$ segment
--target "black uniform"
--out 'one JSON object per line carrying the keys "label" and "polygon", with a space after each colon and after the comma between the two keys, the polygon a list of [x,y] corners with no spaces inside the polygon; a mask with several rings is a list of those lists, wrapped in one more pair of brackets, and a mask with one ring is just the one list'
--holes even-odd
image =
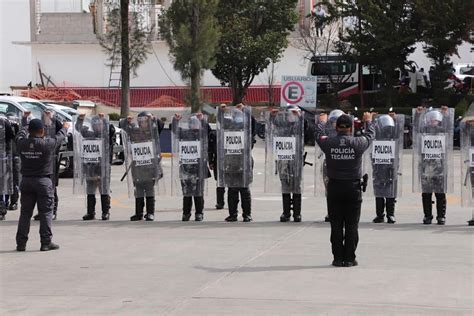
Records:
{"label": "black uniform", "polygon": [[[211,150],[209,146],[207,146],[207,153],[202,152],[201,159],[206,159],[206,171],[204,177],[201,177],[202,173],[202,161],[194,164],[181,164],[179,168],[179,172],[181,180],[181,185],[183,197],[183,211],[182,220],[187,222],[190,218],[194,198],[195,214],[196,221],[201,221],[203,217],[204,204],[203,191],[205,179],[211,176],[209,169],[207,167],[207,161],[211,155]],[[172,131],[177,131],[179,141],[199,141],[202,149],[202,141],[201,136],[203,132],[199,129],[188,129],[174,128],[171,126]],[[207,133],[207,137],[209,140],[211,128],[208,123],[201,122],[203,131]],[[205,157],[206,153],[209,157]]]}
{"label": "black uniform", "polygon": [[[146,214],[145,219],[150,220],[154,220],[155,206],[155,191],[154,193],[155,182],[163,177],[163,172],[159,163],[155,158],[150,165],[141,166],[132,161],[131,171],[135,190],[135,215],[131,216],[131,221],[142,220],[145,206],[146,204]],[[147,123],[153,124],[151,128],[148,127],[144,128],[137,126],[133,123],[128,123],[125,119],[120,122],[120,127],[126,131],[131,141],[134,142],[147,141],[153,139],[155,140],[155,149],[159,144],[159,139],[158,138],[164,126],[163,122],[160,120],[154,120],[150,119]]]}
{"label": "black uniform", "polygon": [[[83,216],[84,221],[95,218],[95,209],[96,201],[95,192],[98,188],[101,196],[102,220],[108,220],[110,208],[110,197],[109,192],[103,192],[102,187],[100,184],[100,180],[97,180],[95,176],[90,179],[86,179],[87,203],[87,214]],[[108,133],[104,133],[104,131],[94,131],[83,127],[83,119],[78,118],[75,128],[79,131],[84,138],[92,138],[99,137],[103,134],[108,134],[108,144],[104,144],[104,152],[109,155],[109,166],[107,170],[108,173],[106,181],[110,181],[110,165],[112,161],[113,153],[113,148],[115,133],[115,129],[112,124],[108,124],[109,128]],[[85,173],[89,175],[100,175],[102,166],[100,164],[91,164],[93,163],[82,166],[85,168]]]}
{"label": "black uniform", "polygon": [[[382,197],[385,196],[389,196],[393,193],[397,194],[398,176],[397,177],[399,162],[395,161],[391,164],[381,164],[373,165],[373,183],[376,205],[376,217],[373,222],[384,222],[384,213],[386,212],[388,223],[395,223],[395,205],[396,201],[395,197]],[[377,137],[378,140],[393,140],[399,139],[400,135],[399,134],[400,129],[392,127],[390,131],[385,131],[383,135]],[[395,126],[401,123],[395,120]],[[396,146],[395,150],[397,151],[401,149]],[[399,157],[397,153],[395,157]]]}
{"label": "black uniform", "polygon": [[[432,211],[433,202],[432,199],[432,194],[435,193],[438,224],[444,224],[445,221],[447,205],[446,194],[438,189],[447,187],[447,178],[444,173],[448,172],[443,160],[431,160],[423,161],[422,158],[420,171],[421,173],[422,201],[424,215],[423,224],[430,224],[433,218]],[[450,124],[447,116],[443,114],[443,118],[439,125],[433,126],[425,126],[422,130],[418,130],[419,133],[436,134],[442,134],[446,133],[453,128]],[[421,113],[416,112],[414,120],[414,128],[418,129],[420,128],[419,121]]]}
{"label": "black uniform", "polygon": [[356,137],[344,134],[338,134],[332,137],[328,137],[324,135],[324,126],[320,123],[316,128],[315,140],[325,154],[326,158],[328,178],[327,198],[331,225],[331,235],[332,251],[334,258],[335,265],[342,265],[343,261],[346,265],[354,264],[356,256],[355,252],[358,242],[358,225],[362,201],[361,182],[362,173],[361,168],[363,152],[368,149],[375,135],[374,127],[369,122],[366,134]]}
{"label": "black uniform", "polygon": [[52,180],[53,172],[54,154],[66,136],[67,130],[63,128],[57,133],[55,138],[42,138],[29,136],[26,127],[19,132],[17,139],[17,149],[20,155],[21,161],[21,169],[22,179],[20,187],[21,193],[21,211],[16,238],[17,244],[17,248],[25,248],[28,238],[31,217],[36,203],[38,208],[40,223],[40,236],[42,245],[50,245],[52,237],[51,225],[53,213],[54,193],[54,188]]}
{"label": "black uniform", "polygon": [[[0,128],[4,128],[1,134],[4,139],[0,139],[0,143],[4,145],[4,148],[1,149],[6,151],[2,155],[1,159],[9,159],[8,156],[11,156],[13,149],[13,143],[16,132],[14,128],[9,120],[5,118],[0,116]],[[4,220],[6,213],[7,215],[8,203],[8,195],[7,194],[3,195],[0,195],[0,220]],[[9,182],[14,180],[10,177],[4,180]],[[13,175],[13,171],[11,169],[9,175]],[[8,175],[4,174],[0,176],[4,177]],[[4,170],[5,172],[8,170]]]}
{"label": "black uniform", "polygon": [[[228,170],[225,175],[229,178],[225,182],[229,184],[228,189],[228,204],[229,216],[226,220],[232,221],[237,219],[238,214],[239,192],[240,194],[242,209],[242,215],[245,221],[252,221],[251,212],[251,192],[248,186],[246,187],[240,187],[232,186],[232,178],[238,179],[242,178],[242,173],[249,171],[242,170],[244,164],[242,155],[235,155],[226,159],[227,166],[224,166],[225,170]],[[256,122],[253,116],[251,118],[251,132],[252,136],[251,145],[252,150],[256,140],[255,141],[256,130]],[[254,164],[253,157],[251,157],[251,163],[252,169],[249,174],[249,183],[253,182],[253,168]],[[235,129],[242,129],[237,125]],[[239,125],[239,123],[230,123],[233,124]],[[238,173],[234,171],[238,169]]]}
{"label": "black uniform", "polygon": [[[59,153],[61,145],[59,145],[55,151],[54,162],[55,166],[53,169],[52,181],[54,186],[54,192],[53,215],[53,220],[56,220],[59,199],[57,193],[57,188],[59,184],[59,170],[60,168]],[[53,118],[51,122],[52,126],[45,125],[45,131],[47,131],[45,137],[54,137],[62,128],[62,124],[57,118]],[[39,214],[34,215],[34,220],[39,220]],[[24,126],[26,126],[26,121],[27,120],[23,121]],[[48,131],[51,131],[52,135],[49,135]]]}
{"label": "black uniform", "polygon": [[[209,164],[213,166],[213,172],[214,178],[217,182],[218,167],[217,164],[219,163],[217,157],[217,144],[216,131],[210,130],[208,143],[209,149]],[[225,197],[225,187],[216,186],[216,209],[220,209],[224,208],[225,202],[224,195]]]}

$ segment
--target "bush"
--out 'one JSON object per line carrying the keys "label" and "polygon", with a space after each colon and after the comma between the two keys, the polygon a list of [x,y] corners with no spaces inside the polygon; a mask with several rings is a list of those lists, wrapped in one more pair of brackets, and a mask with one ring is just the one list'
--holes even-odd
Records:
{"label": "bush", "polygon": [[110,113],[109,116],[109,120],[114,121],[119,121],[120,119],[120,115],[121,114],[117,113],[113,112],[115,113]]}

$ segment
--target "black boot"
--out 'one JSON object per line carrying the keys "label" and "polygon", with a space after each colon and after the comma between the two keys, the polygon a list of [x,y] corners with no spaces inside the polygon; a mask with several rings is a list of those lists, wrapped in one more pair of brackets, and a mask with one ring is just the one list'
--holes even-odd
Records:
{"label": "black boot", "polygon": [[142,197],[135,199],[135,215],[131,216],[130,219],[132,221],[139,221],[143,219],[143,212],[145,204],[145,199]]}
{"label": "black boot", "polygon": [[385,202],[385,198],[378,197],[377,196],[375,200],[376,204],[376,216],[373,220],[373,223],[383,223],[384,221]]}
{"label": "black boot", "polygon": [[88,194],[87,197],[87,214],[83,216],[83,220],[91,220],[95,219],[95,210],[96,200],[95,195],[92,194]]}
{"label": "black boot", "polygon": [[280,217],[280,222],[287,222],[290,220],[291,216],[291,195],[287,193],[283,193],[285,194],[282,194],[283,210],[283,212],[281,216]]}
{"label": "black boot", "polygon": [[225,192],[225,188],[223,187],[217,187],[216,190],[216,209],[223,209],[225,204],[224,199]]}
{"label": "black boot", "polygon": [[293,214],[294,222],[301,222],[302,218],[301,215],[301,194],[293,194],[292,202]]}
{"label": "black boot", "polygon": [[228,222],[233,222],[237,221],[238,215],[238,210],[239,196],[239,192],[238,188],[228,188],[228,206],[229,216],[224,220]]}
{"label": "black boot", "polygon": [[242,188],[240,189],[241,195],[241,201],[242,211],[243,221],[246,222],[250,222],[253,220],[251,216],[251,193],[249,188]]}
{"label": "black boot", "polygon": [[203,221],[203,220],[204,200],[202,196],[196,196],[194,197],[195,209],[195,221]]}
{"label": "black boot", "polygon": [[110,207],[110,196],[105,194],[103,195],[101,195],[101,199],[102,215],[102,220],[109,220],[110,216],[110,211],[109,213]]}
{"label": "black boot", "polygon": [[183,199],[183,210],[182,221],[189,221],[190,217],[191,217],[192,201],[192,196],[184,196]]}
{"label": "black boot", "polygon": [[396,220],[394,214],[395,209],[395,205],[396,201],[395,198],[386,198],[386,203],[387,219],[387,223],[392,224],[396,223]]}
{"label": "black boot", "polygon": [[149,197],[146,197],[146,213],[145,217],[146,221],[154,221],[155,217],[154,215],[155,213],[155,197],[153,196]]}
{"label": "black boot", "polygon": [[432,197],[431,199],[432,194],[430,193],[422,193],[422,200],[424,215],[423,224],[431,224],[433,216],[432,215]]}
{"label": "black boot", "polygon": [[447,206],[446,195],[442,193],[440,194],[435,194],[436,198],[437,217],[437,221],[438,225],[445,225],[446,219],[446,210]]}
{"label": "black boot", "polygon": [[0,220],[4,220],[5,218],[5,214],[6,216],[7,210],[6,205],[4,201],[0,201]]}

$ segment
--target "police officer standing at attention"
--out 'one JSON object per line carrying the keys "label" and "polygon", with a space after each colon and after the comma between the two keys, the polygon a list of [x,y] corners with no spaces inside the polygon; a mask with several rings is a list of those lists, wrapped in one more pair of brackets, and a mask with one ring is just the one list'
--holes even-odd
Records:
{"label": "police officer standing at attention", "polygon": [[360,216],[362,197],[361,169],[363,152],[368,149],[375,136],[375,130],[371,123],[373,114],[365,111],[363,119],[367,124],[367,129],[362,136],[351,136],[353,123],[351,117],[345,114],[340,116],[336,122],[337,135],[328,137],[324,133],[324,125],[327,120],[327,114],[320,114],[320,122],[316,127],[315,139],[326,157],[328,179],[328,192],[327,197],[331,227],[331,237],[332,251],[334,258],[332,265],[339,267],[343,266],[350,267],[357,265],[355,252],[358,242],[358,224]]}
{"label": "police officer standing at attention", "polygon": [[[38,119],[32,119],[28,125],[28,130],[25,128],[20,131],[17,137],[17,149],[20,155],[21,161],[21,169],[22,179],[20,187],[21,193],[21,211],[16,238],[17,246],[16,251],[25,251],[30,227],[30,223],[34,208],[36,203],[40,217],[40,225],[41,251],[46,251],[58,249],[58,245],[52,242],[52,234],[51,227],[53,214],[54,192],[54,185],[51,178],[53,173],[54,154],[66,136],[69,123],[65,122],[62,129],[57,133],[55,138],[44,138],[45,134],[45,130],[43,122]],[[30,114],[27,110],[24,115],[25,119]]]}

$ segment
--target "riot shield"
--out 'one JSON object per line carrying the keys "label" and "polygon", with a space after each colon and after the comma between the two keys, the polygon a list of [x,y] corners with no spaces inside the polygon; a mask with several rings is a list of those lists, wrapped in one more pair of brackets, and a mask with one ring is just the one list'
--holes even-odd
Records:
{"label": "riot shield", "polygon": [[205,115],[199,116],[195,114],[187,114],[179,118],[174,116],[172,124],[172,152],[171,195],[196,196],[204,196],[206,180],[208,173],[207,165],[208,153],[208,129],[207,118]]}
{"label": "riot shield", "polygon": [[[315,151],[314,174],[314,195],[320,197],[326,196],[326,190],[329,179],[327,176],[326,164],[325,155],[316,142],[315,144]],[[326,122],[323,124],[325,135],[328,137],[332,137],[337,135],[336,128],[336,122],[338,117],[345,113],[341,110],[336,109],[331,111]],[[319,115],[315,115],[315,123],[317,127],[320,123],[321,125]]]}
{"label": "riot shield", "polygon": [[[43,123],[45,130],[45,138],[55,138],[57,133],[56,129],[56,125],[59,118],[54,111],[50,110],[45,110],[42,114],[41,119]],[[58,177],[59,161],[59,157],[60,145],[53,155],[53,170],[52,179],[53,185],[58,185]]]}
{"label": "riot shield", "polygon": [[465,116],[460,123],[460,129],[461,169],[461,196],[462,206],[470,207],[474,207],[474,105],[471,106]]}
{"label": "riot shield", "polygon": [[304,157],[304,117],[301,111],[283,109],[277,112],[266,112],[265,147],[265,176],[264,191],[267,193],[294,193],[301,194],[303,190],[303,173]]}
{"label": "riot shield", "polygon": [[74,193],[96,194],[97,188],[100,194],[109,194],[110,190],[110,174],[111,168],[110,164],[111,152],[109,134],[109,121],[107,116],[103,117],[95,115],[87,115],[83,117],[79,116],[74,118],[73,123],[74,165],[74,174],[73,189]]}
{"label": "riot shield", "polygon": [[369,161],[366,165],[371,167],[365,168],[371,182],[368,187],[367,194],[377,197],[392,198],[400,197],[402,192],[402,160],[404,123],[405,119],[404,114],[397,114],[395,117],[385,114],[376,117],[373,122],[376,135],[368,155],[365,155]]}
{"label": "riot shield", "polygon": [[226,106],[218,109],[217,116],[217,140],[218,176],[218,187],[249,187],[253,179],[253,163],[251,155],[252,140],[251,113],[249,108],[244,107],[240,109],[236,107]]}
{"label": "riot shield", "polygon": [[159,135],[152,118],[145,116],[140,116],[135,119],[122,130],[122,139],[124,140],[125,170],[129,191],[129,198],[133,194],[136,198],[140,198],[155,195],[159,180],[163,177],[163,172],[161,164],[161,155]]}
{"label": "riot shield", "polygon": [[452,179],[453,175],[453,135],[454,109],[451,108],[446,110],[429,108],[427,111],[420,112],[416,109],[413,110],[414,123],[413,128],[413,172],[412,174],[413,192],[430,193],[451,193],[453,190],[453,183]]}
{"label": "riot shield", "polygon": [[7,140],[7,134],[6,130],[7,126],[6,122],[6,118],[0,117],[0,196],[13,194],[13,164],[12,149],[12,142]]}

